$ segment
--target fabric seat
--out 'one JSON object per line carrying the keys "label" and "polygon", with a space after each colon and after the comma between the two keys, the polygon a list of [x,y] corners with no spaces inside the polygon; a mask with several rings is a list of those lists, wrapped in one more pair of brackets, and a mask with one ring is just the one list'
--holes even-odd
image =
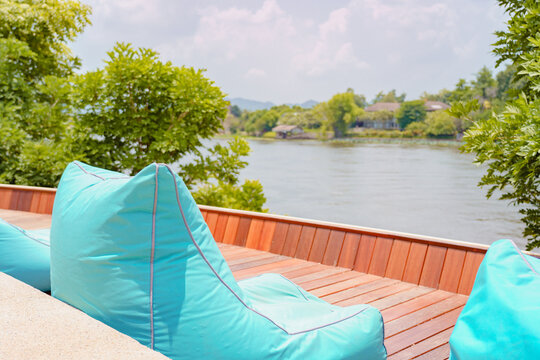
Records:
{"label": "fabric seat", "polygon": [[42,291],[50,291],[51,287],[50,278],[50,260],[49,237],[49,229],[44,229],[31,231],[27,231],[19,227],[0,219],[0,271],[1,271]]}
{"label": "fabric seat", "polygon": [[166,165],[152,164],[133,177],[74,162],[67,167],[59,184],[54,206],[51,233],[51,267],[52,295],[66,302],[173,359],[385,359],[386,353],[383,343],[383,320],[378,310],[366,305],[343,308],[330,305],[303,290],[279,275],[269,274],[237,283],[222,256],[198,208],[181,179]]}
{"label": "fabric seat", "polygon": [[499,240],[491,245],[479,268],[472,291],[465,307],[460,315],[450,338],[450,346],[451,350],[450,359],[458,360],[475,359],[540,359],[540,260],[531,256],[523,254],[511,240]]}

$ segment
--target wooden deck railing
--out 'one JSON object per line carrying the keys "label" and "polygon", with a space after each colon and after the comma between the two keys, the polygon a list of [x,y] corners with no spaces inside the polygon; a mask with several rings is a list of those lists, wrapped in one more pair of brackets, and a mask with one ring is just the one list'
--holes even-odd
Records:
{"label": "wooden deck railing", "polygon": [[[204,206],[199,206],[204,217],[216,241],[265,251],[333,266],[348,268],[361,272],[461,294],[468,295],[472,288],[477,270],[488,247],[484,245],[361,227],[275,215]],[[56,189],[6,185],[0,185],[0,208],[51,214]],[[530,254],[539,258],[540,254]]]}

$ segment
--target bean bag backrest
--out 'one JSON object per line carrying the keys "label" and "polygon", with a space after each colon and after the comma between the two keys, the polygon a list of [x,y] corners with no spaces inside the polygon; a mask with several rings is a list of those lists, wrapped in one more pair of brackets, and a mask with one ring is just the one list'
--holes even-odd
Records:
{"label": "bean bag backrest", "polygon": [[1,271],[42,291],[50,291],[50,270],[49,235],[47,229],[34,231],[28,231],[0,219],[0,271]]}
{"label": "bean bag backrest", "polygon": [[478,271],[472,292],[466,305],[459,317],[450,339],[451,359],[540,359],[540,259],[521,253],[515,244],[509,240],[500,240],[491,245]]}
{"label": "bean bag backrest", "polygon": [[[152,164],[132,178],[76,162],[69,165],[62,176],[55,199],[51,231],[51,269],[52,295],[137,340],[143,344],[174,359],[295,359],[316,358],[323,359],[384,358],[386,353],[383,344],[383,322],[378,310],[365,305],[347,308],[334,307],[304,293],[289,282],[273,278],[271,286],[266,288],[260,283],[246,284],[252,297],[271,290],[275,298],[296,305],[298,310],[289,317],[265,315],[278,307],[250,299],[235,280],[220,252],[193,198],[181,179],[166,165]],[[308,314],[302,308],[318,309]],[[323,319],[312,320],[322,313]]]}

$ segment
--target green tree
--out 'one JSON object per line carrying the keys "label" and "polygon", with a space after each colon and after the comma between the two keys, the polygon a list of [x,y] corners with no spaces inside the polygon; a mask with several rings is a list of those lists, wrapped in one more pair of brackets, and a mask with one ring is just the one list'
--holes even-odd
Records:
{"label": "green tree", "polygon": [[[498,63],[510,59],[518,69],[519,74],[528,84],[517,99],[510,99],[502,112],[497,112],[485,119],[478,120],[466,134],[463,150],[475,154],[475,162],[487,164],[487,170],[479,185],[488,187],[487,197],[492,196],[497,189],[502,191],[501,199],[510,200],[512,204],[519,206],[525,226],[524,235],[528,239],[527,250],[540,246],[540,89],[540,39],[538,35],[540,28],[540,4],[535,1],[500,0],[499,4],[511,15],[506,31],[497,32],[498,39],[494,52],[499,56]],[[458,109],[452,109],[456,113],[462,112],[459,117],[472,116],[465,105]]]}
{"label": "green tree", "polygon": [[452,137],[456,135],[457,129],[455,123],[455,119],[451,115],[444,111],[436,111],[428,114],[425,121],[426,126],[425,133],[428,137],[432,137],[439,138],[444,137]]}
{"label": "green tree", "polygon": [[485,65],[476,75],[475,79],[472,83],[475,93],[480,96],[484,99],[488,99],[493,98],[496,94],[496,82],[491,71]]}
{"label": "green tree", "polygon": [[427,126],[425,122],[413,122],[409,124],[408,124],[405,130],[410,132],[413,136],[416,136],[421,137],[426,135]]}
{"label": "green tree", "polygon": [[326,115],[324,115],[327,120],[327,126],[332,129],[334,133],[334,137],[339,138],[344,136],[350,126],[363,111],[362,109],[357,106],[354,100],[354,94],[346,92],[334,95],[327,103],[321,105],[320,109]]}
{"label": "green tree", "polygon": [[400,103],[405,101],[406,95],[407,94],[403,93],[402,94],[398,96],[396,91],[397,90],[393,89],[386,94],[385,95],[382,91],[378,93],[375,97],[373,101],[373,103],[382,102],[398,102]]}
{"label": "green tree", "polygon": [[[133,49],[129,44],[120,43],[110,52],[105,68],[76,77],[74,81],[74,98],[77,109],[85,109],[77,113],[74,125],[76,142],[90,163],[106,168],[135,174],[150,162],[175,163],[182,160],[179,173],[190,190],[223,192],[227,188],[233,194],[243,194],[243,189],[250,190],[250,196],[257,196],[253,204],[265,203],[261,187],[248,185],[244,187],[238,185],[239,170],[247,165],[240,159],[249,153],[249,146],[246,141],[238,138],[231,140],[227,146],[218,144],[210,148],[204,146],[202,141],[215,135],[221,127],[222,119],[226,116],[228,103],[220,89],[203,75],[203,71],[185,67],[176,67],[171,62],[160,62],[158,53],[146,48]],[[259,205],[249,210],[262,210]],[[208,195],[199,199],[213,199]],[[186,162],[188,155],[192,160]]]}
{"label": "green tree", "polygon": [[[80,65],[80,60],[72,54],[67,45],[89,24],[90,8],[76,1],[47,0],[43,1],[22,1],[2,0],[0,5],[0,132],[4,143],[0,145],[0,181],[11,183],[21,183],[51,186],[60,171],[72,157],[78,155],[71,152],[72,147],[69,138],[70,85],[66,78]],[[49,160],[52,166],[42,174],[37,167]]]}
{"label": "green tree", "polygon": [[230,108],[230,113],[236,117],[240,117],[242,113],[241,109],[236,105],[232,105]]}
{"label": "green tree", "polygon": [[399,110],[397,112],[396,117],[401,128],[404,129],[411,123],[417,121],[423,121],[426,116],[426,112],[424,104],[424,100],[416,100],[402,103]]}
{"label": "green tree", "polygon": [[354,94],[354,101],[357,106],[361,108],[365,108],[367,104],[367,102],[365,96],[363,95],[356,94],[352,88],[348,88],[346,93],[350,93]]}

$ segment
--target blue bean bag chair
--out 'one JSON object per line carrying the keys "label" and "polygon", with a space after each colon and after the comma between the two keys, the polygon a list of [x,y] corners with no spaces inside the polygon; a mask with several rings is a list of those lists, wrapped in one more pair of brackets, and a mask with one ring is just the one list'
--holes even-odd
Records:
{"label": "blue bean bag chair", "polygon": [[45,229],[33,231],[27,231],[5,221],[0,218],[0,271],[5,273],[38,289],[44,291],[50,291],[51,287],[50,280],[50,265],[49,230]]}
{"label": "blue bean bag chair", "polygon": [[386,353],[383,343],[383,321],[379,312],[370,306],[362,305],[345,308],[330,305],[303,290],[280,275],[265,275],[237,283],[222,256],[198,208],[182,180],[167,165],[151,164],[132,178],[76,162],[69,165],[62,176],[55,199],[51,232],[51,261],[52,295],[82,310],[91,316],[136,339],[143,344],[174,359],[385,359]]}
{"label": "blue bean bag chair", "polygon": [[500,240],[491,245],[484,259],[479,268],[471,294],[467,303],[459,317],[450,339],[451,354],[449,358],[455,360],[476,359],[540,359],[540,259],[523,254],[511,240]]}

